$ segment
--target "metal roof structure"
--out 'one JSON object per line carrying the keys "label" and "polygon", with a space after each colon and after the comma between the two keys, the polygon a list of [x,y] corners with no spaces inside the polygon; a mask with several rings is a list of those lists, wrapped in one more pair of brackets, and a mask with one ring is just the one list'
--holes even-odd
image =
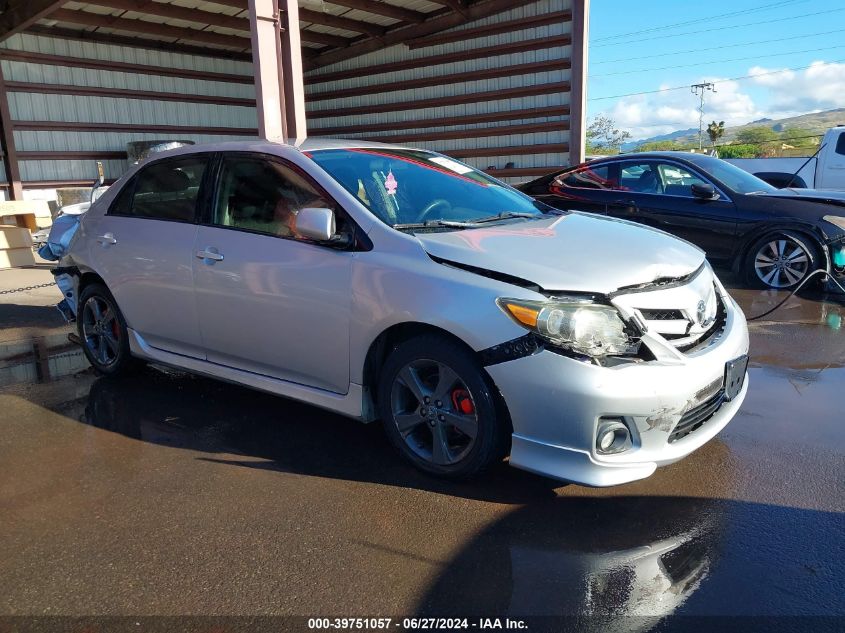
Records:
{"label": "metal roof structure", "polygon": [[[228,51],[248,58],[250,51],[250,29],[247,0],[175,0],[171,2],[154,0],[97,0],[93,2],[58,0],[10,0],[7,8],[0,16],[0,40],[21,31],[107,42],[125,42],[133,40],[199,53],[204,49],[212,51]],[[463,0],[299,0],[300,34],[304,57],[311,68],[383,47],[400,40],[430,34],[489,13],[493,6],[500,10],[515,3]]]}
{"label": "metal roof structure", "polygon": [[[0,0],[0,178],[0,197],[22,199],[24,192],[85,183],[96,161],[103,161],[108,180],[126,171],[126,142],[182,139],[198,143],[285,137],[337,137],[422,147],[442,152],[503,179],[528,179],[581,160],[583,154],[588,0],[5,0]],[[292,18],[300,28],[287,28]]]}

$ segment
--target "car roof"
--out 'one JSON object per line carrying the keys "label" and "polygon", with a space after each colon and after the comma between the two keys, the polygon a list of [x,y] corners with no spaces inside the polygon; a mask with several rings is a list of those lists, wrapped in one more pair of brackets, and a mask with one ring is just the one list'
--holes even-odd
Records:
{"label": "car roof", "polygon": [[169,156],[188,155],[196,153],[237,151],[276,154],[281,155],[293,151],[305,152],[334,149],[364,149],[369,148],[392,149],[411,149],[400,146],[360,140],[351,140],[316,137],[298,142],[292,138],[286,142],[261,139],[185,145],[172,150],[154,153],[147,157],[143,162],[155,160]]}
{"label": "car roof", "polygon": [[591,161],[596,163],[614,160],[643,160],[663,158],[673,158],[676,160],[684,160],[693,163],[703,163],[713,160],[719,160],[706,154],[696,154],[692,152],[666,151],[662,152],[631,152],[627,154],[617,154],[613,156],[607,156]]}
{"label": "car roof", "polygon": [[667,158],[689,162],[695,164],[705,164],[711,161],[720,160],[706,154],[701,154],[682,151],[653,151],[649,152],[635,152],[603,157],[585,164],[595,164],[619,160],[643,160]]}

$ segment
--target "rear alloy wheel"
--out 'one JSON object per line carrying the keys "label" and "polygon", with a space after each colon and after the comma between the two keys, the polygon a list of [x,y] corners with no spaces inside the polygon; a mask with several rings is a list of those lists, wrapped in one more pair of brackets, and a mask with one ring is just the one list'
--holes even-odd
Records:
{"label": "rear alloy wheel", "polygon": [[392,442],[406,458],[418,467],[430,473],[453,478],[464,478],[474,475],[502,458],[506,450],[509,431],[495,403],[489,380],[473,356],[452,342],[436,336],[425,336],[402,343],[386,361],[379,385],[379,407],[386,431]]}
{"label": "rear alloy wheel", "polygon": [[102,284],[93,284],[86,287],[81,294],[78,321],[79,334],[85,355],[93,367],[102,374],[113,375],[124,371],[134,364],[130,354],[126,324],[110,292]]}
{"label": "rear alloy wheel", "polygon": [[750,251],[748,277],[750,282],[755,286],[776,289],[790,289],[801,283],[817,266],[817,258],[813,249],[799,237],[786,234],[776,234],[763,239],[756,243]]}

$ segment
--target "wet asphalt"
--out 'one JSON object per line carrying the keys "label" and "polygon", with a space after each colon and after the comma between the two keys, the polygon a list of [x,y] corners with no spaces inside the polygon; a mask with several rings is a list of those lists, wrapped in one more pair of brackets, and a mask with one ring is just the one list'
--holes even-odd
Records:
{"label": "wet asphalt", "polygon": [[[96,377],[75,348],[60,345],[63,330],[55,328],[39,363],[0,371],[0,615],[150,615],[447,616],[522,617],[593,616],[576,622],[578,630],[646,630],[691,621],[688,616],[767,616],[766,630],[845,630],[845,416],[845,304],[841,298],[808,294],[751,326],[750,390],[739,415],[712,443],[644,481],[603,490],[567,485],[501,466],[479,481],[455,484],[431,479],[399,461],[377,425],[362,425],[299,403],[155,366],[129,378]],[[732,292],[748,315],[761,314],[784,295],[733,287]]]}

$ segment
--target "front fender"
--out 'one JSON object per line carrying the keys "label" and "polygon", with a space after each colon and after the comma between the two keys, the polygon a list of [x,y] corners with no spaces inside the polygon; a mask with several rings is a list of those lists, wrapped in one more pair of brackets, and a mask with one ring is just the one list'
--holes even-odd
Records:
{"label": "front fender", "polygon": [[477,274],[434,262],[423,253],[419,256],[370,252],[356,255],[352,275],[352,305],[350,331],[351,382],[361,384],[364,378],[364,364],[370,346],[381,334],[392,326],[409,323],[418,323],[442,329],[457,337],[476,352],[526,334],[525,330],[508,318],[496,304],[496,299],[503,296],[530,299],[543,299],[538,293]]}

